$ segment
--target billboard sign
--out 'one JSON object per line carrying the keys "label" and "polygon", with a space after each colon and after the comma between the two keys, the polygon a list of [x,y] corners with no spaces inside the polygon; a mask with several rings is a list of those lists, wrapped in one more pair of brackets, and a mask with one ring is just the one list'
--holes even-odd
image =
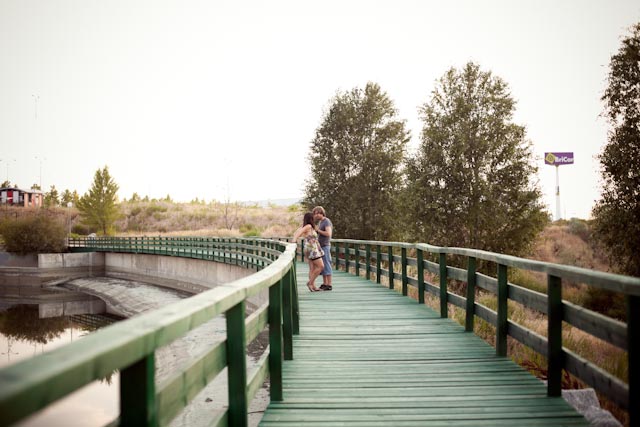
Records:
{"label": "billboard sign", "polygon": [[574,152],[545,152],[544,161],[545,159],[545,164],[550,165],[557,166],[570,164],[574,164]]}

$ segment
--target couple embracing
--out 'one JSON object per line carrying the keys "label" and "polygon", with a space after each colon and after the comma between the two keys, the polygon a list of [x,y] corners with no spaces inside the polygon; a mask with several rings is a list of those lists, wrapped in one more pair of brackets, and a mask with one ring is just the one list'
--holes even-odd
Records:
{"label": "couple embracing", "polygon": [[[327,217],[323,207],[317,206],[312,211],[305,214],[303,220],[303,225],[294,233],[293,240],[295,243],[301,236],[304,240],[304,253],[309,265],[309,280],[306,285],[311,292],[332,290],[332,273],[330,247],[330,243],[333,228],[331,220]],[[315,281],[320,274],[323,278],[323,283],[320,288],[316,288]]]}

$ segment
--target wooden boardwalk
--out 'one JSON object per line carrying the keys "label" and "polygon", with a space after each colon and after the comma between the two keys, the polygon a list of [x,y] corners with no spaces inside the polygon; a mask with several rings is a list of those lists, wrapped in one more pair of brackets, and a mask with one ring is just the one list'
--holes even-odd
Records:
{"label": "wooden boardwalk", "polygon": [[495,356],[495,349],[451,320],[441,318],[431,309],[380,285],[342,272],[334,272],[334,291],[309,293],[305,285],[308,270],[306,264],[299,263],[297,269],[300,300],[300,335],[294,337],[294,360],[283,362],[284,402],[271,402],[259,426],[470,426],[589,425],[584,419],[561,398],[546,398],[546,385],[507,358]]}

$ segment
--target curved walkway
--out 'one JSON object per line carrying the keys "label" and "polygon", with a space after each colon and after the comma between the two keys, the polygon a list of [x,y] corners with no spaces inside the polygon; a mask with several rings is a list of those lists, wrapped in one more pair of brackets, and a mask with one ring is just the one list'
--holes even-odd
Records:
{"label": "curved walkway", "polygon": [[450,319],[443,319],[429,308],[382,286],[342,272],[334,272],[332,292],[309,293],[306,288],[307,264],[298,264],[297,277],[300,299],[300,335],[294,337],[294,360],[283,362],[284,401],[270,404],[260,424],[265,427],[282,426],[475,426],[589,425],[585,419],[561,398],[547,398],[545,385],[508,358],[496,356],[494,348]]}

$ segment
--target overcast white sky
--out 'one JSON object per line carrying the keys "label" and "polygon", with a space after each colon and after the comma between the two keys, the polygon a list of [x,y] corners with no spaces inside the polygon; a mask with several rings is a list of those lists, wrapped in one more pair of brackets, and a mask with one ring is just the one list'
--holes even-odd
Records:
{"label": "overcast white sky", "polygon": [[561,1],[299,1],[196,1],[0,0],[0,177],[27,188],[41,180],[45,191],[51,186],[85,193],[97,169],[108,165],[123,198],[137,194],[186,201],[196,198],[224,200],[228,192],[232,200],[259,200],[300,197],[308,169],[307,156],[315,130],[331,97],[338,91],[362,87],[369,81],[377,82],[395,102],[401,117],[407,120],[416,147],[421,126],[416,108],[428,100],[435,82],[450,66],[461,67],[471,59],[506,80],[517,103],[516,122],[525,126],[539,156],[539,177],[550,212],[555,212],[555,170],[542,161],[544,151],[575,151],[575,165],[560,167],[562,214],[586,218],[600,191],[597,156],[606,140],[607,125],[600,116],[609,60],[632,24],[640,20],[640,4],[637,0]]}

